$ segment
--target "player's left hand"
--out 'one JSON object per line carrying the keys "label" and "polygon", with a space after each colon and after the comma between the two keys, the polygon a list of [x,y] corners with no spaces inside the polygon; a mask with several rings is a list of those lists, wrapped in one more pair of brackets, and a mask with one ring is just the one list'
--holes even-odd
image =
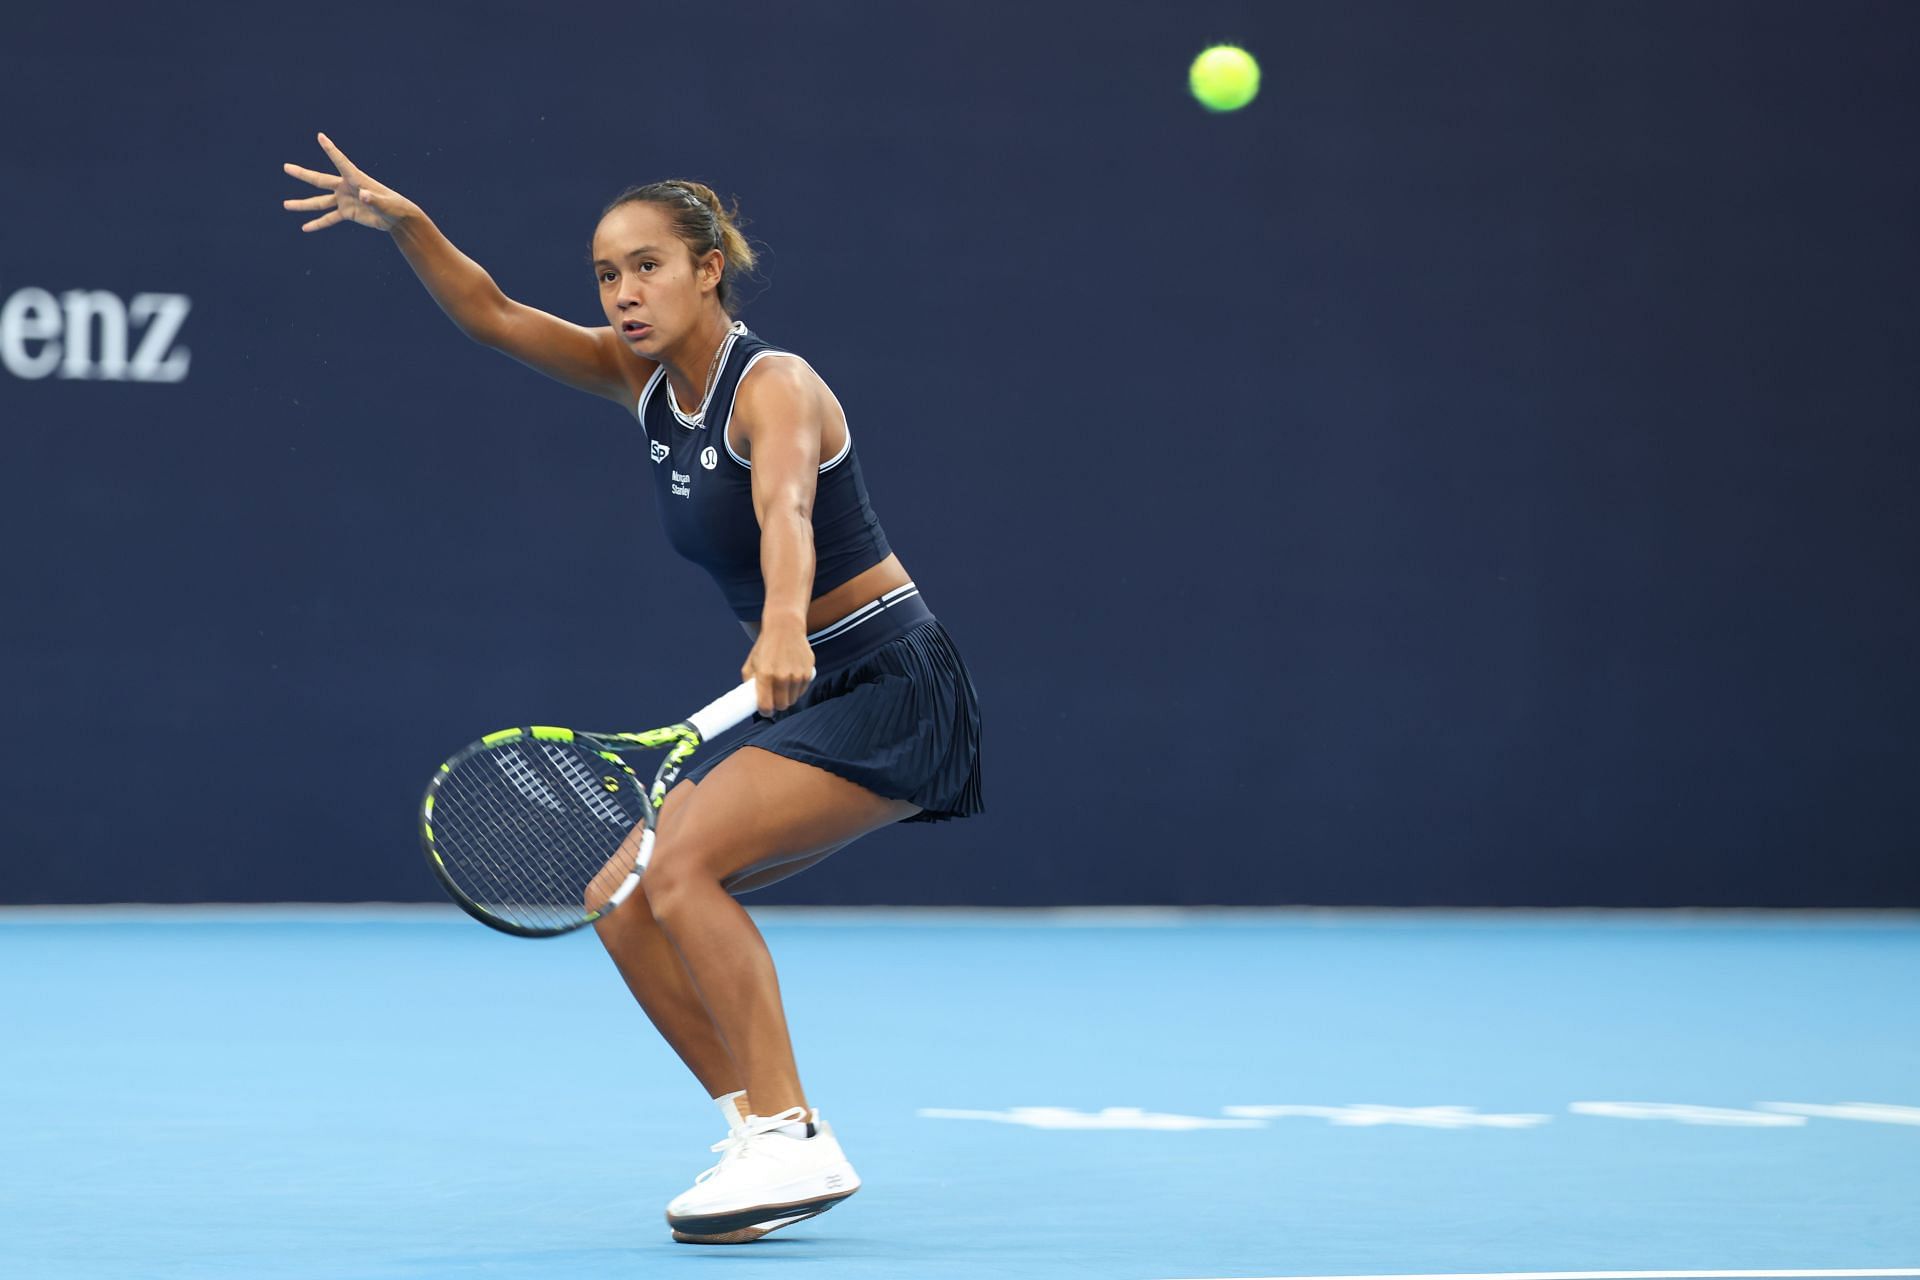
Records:
{"label": "player's left hand", "polygon": [[783,628],[763,628],[740,672],[742,679],[755,681],[760,713],[766,715],[789,708],[799,698],[813,679],[815,672],[813,654],[803,631]]}

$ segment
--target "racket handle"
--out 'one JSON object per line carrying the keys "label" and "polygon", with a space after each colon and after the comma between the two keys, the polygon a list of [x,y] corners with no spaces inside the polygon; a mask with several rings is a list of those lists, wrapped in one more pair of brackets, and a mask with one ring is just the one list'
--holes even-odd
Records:
{"label": "racket handle", "polygon": [[750,679],[688,717],[686,722],[694,728],[703,742],[708,741],[752,716],[758,709],[756,683]]}

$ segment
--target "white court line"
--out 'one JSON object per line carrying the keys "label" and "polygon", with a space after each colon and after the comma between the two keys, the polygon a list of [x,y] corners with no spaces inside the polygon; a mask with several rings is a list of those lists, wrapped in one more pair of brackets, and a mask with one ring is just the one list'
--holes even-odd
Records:
{"label": "white court line", "polygon": [[1885,1277],[1920,1277],[1920,1269],[1893,1268],[1885,1269],[1761,1270],[1592,1271],[1410,1274],[1371,1276],[1291,1276],[1215,1278],[1219,1280],[1747,1280],[1796,1280],[1802,1278]]}

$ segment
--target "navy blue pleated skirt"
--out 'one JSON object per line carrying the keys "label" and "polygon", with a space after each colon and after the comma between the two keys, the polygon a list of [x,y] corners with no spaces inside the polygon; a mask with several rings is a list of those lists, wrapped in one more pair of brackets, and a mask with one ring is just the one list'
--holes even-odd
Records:
{"label": "navy blue pleated skirt", "polygon": [[970,675],[949,634],[909,582],[809,636],[818,675],[794,705],[770,717],[756,716],[745,732],[690,768],[684,776],[696,783],[736,749],[751,745],[832,772],[886,798],[908,800],[922,810],[904,821],[938,821],[983,813],[980,769],[978,700]]}

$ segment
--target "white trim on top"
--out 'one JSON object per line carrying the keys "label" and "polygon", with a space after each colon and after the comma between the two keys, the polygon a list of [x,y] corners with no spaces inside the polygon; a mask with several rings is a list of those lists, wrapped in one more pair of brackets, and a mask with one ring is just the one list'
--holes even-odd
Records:
{"label": "white trim on top", "polygon": [[[786,351],[769,349],[758,352],[748,360],[735,384],[720,431],[727,454],[738,464],[751,472],[752,466],[751,461],[737,453],[732,447],[728,430],[739,387],[756,363],[765,357],[781,355],[790,356],[800,362],[818,377],[817,373],[802,357]],[[823,474],[839,464],[850,454],[852,443],[850,425],[846,429],[846,438],[840,451],[831,459],[819,465],[818,472]]]}
{"label": "white trim on top", "polygon": [[836,466],[849,455],[852,447],[850,425],[846,429],[846,439],[841,450],[834,457],[820,466],[819,471],[824,473]]}
{"label": "white trim on top", "polygon": [[644,428],[644,416],[648,403],[652,396],[657,385],[665,375],[664,366],[656,366],[655,372],[650,377],[643,390],[636,407],[636,417]]}
{"label": "white trim on top", "polygon": [[743,322],[735,321],[728,331],[716,362],[718,371],[705,391],[699,408],[692,416],[682,412],[669,384],[667,399],[669,407],[676,421],[691,430],[703,429],[706,424],[706,417],[714,393],[725,376],[726,365],[730,359],[735,341],[748,332]]}
{"label": "white trim on top", "polygon": [[750,471],[752,463],[737,453],[732,447],[728,429],[737,399],[739,388],[753,368],[763,359],[771,356],[792,354],[768,348],[758,352],[748,359],[734,385],[727,407],[727,411],[721,423],[721,433],[727,454],[737,463]]}

